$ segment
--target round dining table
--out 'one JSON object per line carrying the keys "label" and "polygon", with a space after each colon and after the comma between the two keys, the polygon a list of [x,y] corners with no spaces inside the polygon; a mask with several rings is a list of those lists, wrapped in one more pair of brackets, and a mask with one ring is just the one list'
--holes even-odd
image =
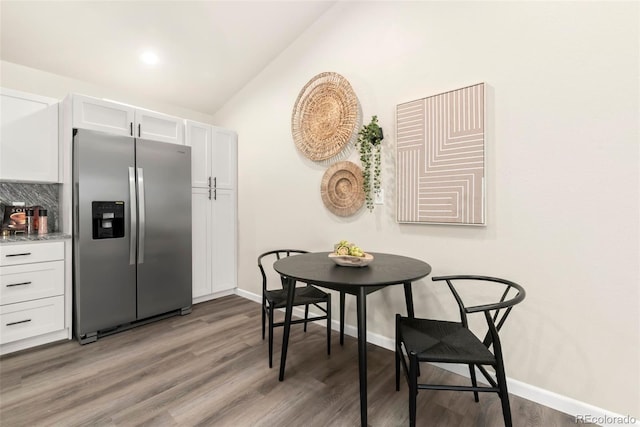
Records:
{"label": "round dining table", "polygon": [[371,253],[375,259],[365,267],[343,266],[337,265],[329,256],[330,252],[316,252],[286,257],[275,262],[273,267],[281,276],[288,292],[285,316],[279,376],[280,381],[284,381],[284,376],[296,282],[302,282],[338,291],[340,292],[340,326],[341,344],[344,333],[344,294],[356,295],[359,375],[360,393],[361,425],[367,427],[367,363],[366,346],[367,342],[366,331],[366,295],[391,285],[403,285],[408,317],[414,317],[413,301],[411,283],[427,276],[431,271],[431,266],[426,262],[406,256],[382,253]]}

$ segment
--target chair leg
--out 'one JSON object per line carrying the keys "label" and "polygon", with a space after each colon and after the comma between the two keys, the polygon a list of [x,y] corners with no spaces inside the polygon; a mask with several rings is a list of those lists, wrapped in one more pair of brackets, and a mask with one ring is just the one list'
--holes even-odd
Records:
{"label": "chair leg", "polygon": [[304,328],[303,328],[305,333],[307,330],[307,325],[309,309],[309,304],[305,305],[305,317]]}
{"label": "chair leg", "polygon": [[344,345],[344,329],[345,307],[345,292],[341,291],[340,294],[340,346]]}
{"label": "chair leg", "polygon": [[396,378],[395,376],[396,384],[396,391],[399,391],[400,385],[400,357],[401,357],[399,353],[400,349],[396,343],[395,358],[395,370]]}
{"label": "chair leg", "polygon": [[410,365],[409,370],[409,403],[410,427],[416,427],[416,414],[417,410],[416,406],[417,402],[417,368],[418,364],[416,355],[412,352],[409,356]]}
{"label": "chair leg", "polygon": [[272,368],[273,360],[273,343],[274,321],[274,316],[273,309],[270,309],[269,312],[269,368]]}
{"label": "chair leg", "polygon": [[509,397],[507,388],[506,377],[503,364],[499,360],[496,369],[496,377],[500,391],[500,397],[502,405],[503,415],[505,427],[512,427],[512,422],[510,406]]}
{"label": "chair leg", "polygon": [[395,370],[396,378],[395,376],[396,384],[396,391],[399,391],[400,375],[400,359],[401,355],[400,338],[400,315],[396,313],[396,329],[395,352]]}
{"label": "chair leg", "polygon": [[[469,364],[470,378],[471,378],[473,387],[477,387],[477,382],[475,369],[475,365],[471,364]],[[479,395],[477,391],[474,391],[474,398],[475,402],[479,402]]]}
{"label": "chair leg", "polygon": [[265,332],[266,314],[266,306],[263,300],[262,311],[262,337],[263,341],[265,338]]}
{"label": "chair leg", "polygon": [[326,324],[327,332],[327,354],[330,355],[331,353],[331,295],[329,294],[328,293],[327,298]]}

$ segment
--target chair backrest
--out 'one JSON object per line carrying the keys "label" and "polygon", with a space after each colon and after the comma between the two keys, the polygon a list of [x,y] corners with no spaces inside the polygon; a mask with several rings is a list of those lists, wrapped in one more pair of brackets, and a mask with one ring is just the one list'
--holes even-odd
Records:
{"label": "chair backrest", "polygon": [[[498,333],[504,324],[513,307],[524,300],[526,293],[522,286],[514,282],[504,279],[486,276],[468,275],[455,275],[449,276],[432,277],[432,281],[445,281],[452,293],[458,305],[463,326],[468,327],[468,314],[483,313],[487,323],[488,329],[483,341],[484,345],[488,348],[493,345],[494,353],[501,353],[501,345]],[[500,292],[495,292],[499,297],[495,298],[494,302],[479,305],[467,306],[456,286],[463,282],[471,282],[477,285],[482,285],[491,282],[491,284],[501,286]]]}
{"label": "chair backrest", "polygon": [[[267,273],[265,266],[271,267],[274,262],[278,260],[288,256],[301,254],[308,253],[308,251],[297,249],[276,249],[264,253],[258,256],[257,262],[262,276],[263,286],[263,291],[266,291],[268,286]],[[280,283],[283,287],[284,278],[280,277]]]}

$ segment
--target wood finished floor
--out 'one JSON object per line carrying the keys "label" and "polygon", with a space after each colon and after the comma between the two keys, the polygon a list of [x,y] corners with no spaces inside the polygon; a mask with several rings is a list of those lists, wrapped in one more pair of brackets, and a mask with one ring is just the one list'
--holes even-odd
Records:
{"label": "wood finished floor", "polygon": [[[311,325],[305,335],[300,324],[292,328],[285,381],[278,382],[278,368],[268,369],[267,342],[261,339],[259,305],[236,295],[194,305],[191,315],[171,318],[103,338],[92,344],[81,346],[75,341],[56,343],[0,357],[0,424],[4,427],[33,426],[296,426],[359,426],[359,391],[356,338],[345,337],[345,345],[340,347],[337,332],[332,336],[332,355],[326,356],[325,327]],[[422,391],[418,397],[418,426],[503,426],[498,395],[484,394],[477,405],[469,393]],[[407,386],[403,378],[400,392],[395,391],[393,352],[370,344],[368,348],[368,419],[371,426],[408,426]],[[572,417],[512,395],[511,402],[515,426],[536,426],[547,427],[576,425]],[[423,366],[421,378],[464,384],[464,378],[432,366]],[[282,328],[276,328],[274,360],[279,362]]]}

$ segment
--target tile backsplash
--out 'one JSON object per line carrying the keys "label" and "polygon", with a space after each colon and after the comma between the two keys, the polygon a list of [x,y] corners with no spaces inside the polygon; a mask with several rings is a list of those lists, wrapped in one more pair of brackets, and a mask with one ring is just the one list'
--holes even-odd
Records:
{"label": "tile backsplash", "polygon": [[38,184],[10,182],[0,182],[0,216],[0,224],[4,213],[4,205],[10,205],[14,202],[24,202],[26,206],[32,206],[37,205],[42,207],[48,211],[48,232],[54,232],[59,231],[59,196],[61,184]]}

